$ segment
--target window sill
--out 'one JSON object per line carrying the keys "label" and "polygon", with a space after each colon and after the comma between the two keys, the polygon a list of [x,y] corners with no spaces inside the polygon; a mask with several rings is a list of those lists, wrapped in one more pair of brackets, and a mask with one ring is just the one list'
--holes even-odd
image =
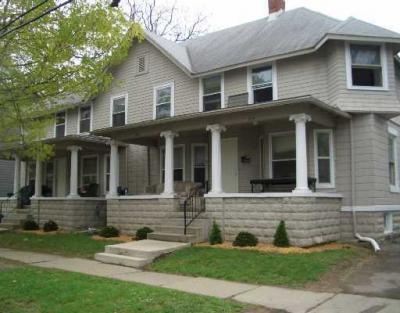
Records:
{"label": "window sill", "polygon": [[400,187],[398,186],[392,186],[391,184],[390,188],[390,192],[393,193],[400,193]]}
{"label": "window sill", "polygon": [[381,87],[363,86],[348,86],[347,89],[350,90],[370,91],[389,91],[389,88],[385,87]]}

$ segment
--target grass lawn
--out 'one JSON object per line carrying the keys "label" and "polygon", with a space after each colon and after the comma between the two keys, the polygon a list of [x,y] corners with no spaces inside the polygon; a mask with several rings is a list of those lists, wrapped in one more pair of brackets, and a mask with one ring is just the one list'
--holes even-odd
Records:
{"label": "grass lawn", "polygon": [[290,254],[264,253],[256,251],[233,250],[203,247],[192,247],[175,252],[167,257],[161,259],[149,266],[154,271],[179,274],[191,276],[199,276],[251,283],[273,285],[282,285],[294,287],[300,287],[310,282],[317,281],[320,277],[334,266],[352,257],[356,257],[358,253],[355,249],[332,250],[305,254]]}
{"label": "grass lawn", "polygon": [[63,233],[57,234],[42,235],[23,233],[8,232],[0,234],[0,248],[6,248],[29,251],[58,254],[73,257],[93,258],[95,253],[104,251],[104,246],[110,244],[119,243],[112,241],[99,241],[91,239],[91,236],[84,234]]}
{"label": "grass lawn", "polygon": [[235,302],[188,294],[180,292],[137,284],[102,278],[93,277],[80,274],[44,269],[38,269],[30,267],[24,267],[4,271],[0,271],[0,312],[15,313],[76,313],[85,312],[108,313],[130,313],[134,312],[153,313],[186,313],[190,312],[203,313],[224,313],[242,312],[250,307]]}

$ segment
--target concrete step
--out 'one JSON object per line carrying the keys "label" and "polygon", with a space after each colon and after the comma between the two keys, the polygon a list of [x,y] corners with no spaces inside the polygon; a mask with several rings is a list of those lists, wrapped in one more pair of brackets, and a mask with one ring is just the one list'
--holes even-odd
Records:
{"label": "concrete step", "polygon": [[122,255],[132,257],[136,257],[148,259],[154,259],[164,254],[167,254],[180,249],[185,248],[191,245],[188,243],[166,242],[162,241],[150,240],[140,240],[142,241],[137,241],[125,243],[114,245],[109,245],[105,247],[105,252],[111,254]]}
{"label": "concrete step", "polygon": [[196,236],[194,235],[186,235],[186,236],[182,234],[168,233],[154,232],[148,234],[148,239],[155,240],[174,242],[194,243],[199,242],[200,239],[196,238]]}
{"label": "concrete step", "polygon": [[143,258],[120,255],[108,253],[96,253],[94,258],[98,261],[105,263],[119,265],[130,267],[139,268],[141,268],[149,264],[153,261],[153,259],[149,259]]}
{"label": "concrete step", "polygon": [[[9,229],[0,227],[0,233],[4,233],[9,231]],[[1,227],[1,223],[0,225]]]}
{"label": "concrete step", "polygon": [[0,222],[0,227],[3,228],[10,230],[14,230],[20,228],[20,224],[18,222],[18,224],[7,222],[3,222],[3,220],[1,224]]}
{"label": "concrete step", "polygon": [[[157,232],[163,233],[167,233],[184,234],[184,226],[166,225],[162,225],[154,227],[154,231]],[[202,236],[203,231],[203,227],[199,227],[189,226],[187,229],[187,234],[192,235],[198,236]]]}

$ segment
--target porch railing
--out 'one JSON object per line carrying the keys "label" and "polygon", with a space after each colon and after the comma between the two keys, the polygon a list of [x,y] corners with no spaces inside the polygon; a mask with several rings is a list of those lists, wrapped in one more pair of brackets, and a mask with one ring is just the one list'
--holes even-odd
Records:
{"label": "porch railing", "polygon": [[188,227],[192,224],[194,220],[198,218],[201,213],[205,211],[205,204],[204,193],[202,188],[194,187],[196,188],[192,188],[184,202],[184,236],[185,234],[186,236]]}
{"label": "porch railing", "polygon": [[14,211],[15,209],[11,204],[11,198],[9,197],[6,199],[0,200],[0,223],[1,223],[3,218],[4,218]]}

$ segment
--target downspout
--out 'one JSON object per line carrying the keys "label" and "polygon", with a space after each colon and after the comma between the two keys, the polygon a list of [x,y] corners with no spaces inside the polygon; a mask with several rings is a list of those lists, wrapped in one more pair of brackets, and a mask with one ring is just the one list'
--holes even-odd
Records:
{"label": "downspout", "polygon": [[353,230],[353,234],[356,239],[360,241],[367,242],[371,244],[373,248],[375,253],[380,251],[380,247],[375,239],[368,237],[364,237],[360,235],[357,231],[357,220],[355,208],[356,203],[356,199],[355,176],[355,169],[354,146],[354,136],[353,123],[353,119],[350,119],[350,148],[351,152],[350,156],[351,160],[351,202],[352,214]]}

